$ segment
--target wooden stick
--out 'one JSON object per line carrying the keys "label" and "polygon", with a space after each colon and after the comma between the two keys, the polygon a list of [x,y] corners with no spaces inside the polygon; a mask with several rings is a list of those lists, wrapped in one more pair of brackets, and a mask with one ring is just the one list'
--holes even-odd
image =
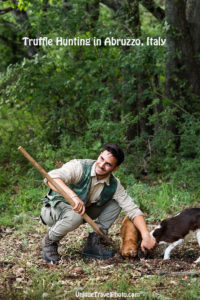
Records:
{"label": "wooden stick", "polygon": [[[164,275],[177,276],[200,276],[200,272],[196,271],[197,272],[193,271],[189,271],[177,272],[169,272],[167,271],[165,272],[162,271],[157,274],[156,275],[162,275],[160,276]],[[154,277],[155,275],[155,274],[153,275]]]}
{"label": "wooden stick", "polygon": [[[72,207],[74,206],[74,202],[72,198],[62,189],[52,177],[50,177],[48,173],[32,158],[24,148],[20,146],[18,149],[32,164],[50,183],[54,186],[59,193],[60,194],[63,196]],[[82,216],[85,221],[89,224],[90,224],[92,228],[110,244],[112,245],[116,252],[117,251],[118,251],[112,240],[105,235],[100,229],[96,223],[85,213]]]}

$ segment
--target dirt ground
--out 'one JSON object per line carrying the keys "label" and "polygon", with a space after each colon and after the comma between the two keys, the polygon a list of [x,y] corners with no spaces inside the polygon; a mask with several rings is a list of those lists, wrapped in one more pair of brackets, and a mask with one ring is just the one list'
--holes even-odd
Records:
{"label": "dirt ground", "polygon": [[[17,229],[3,226],[0,227],[0,299],[12,299],[16,293],[15,299],[41,299],[46,297],[34,296],[27,296],[35,293],[34,289],[37,282],[36,278],[38,270],[40,271],[39,276],[44,282],[52,279],[47,279],[48,274],[56,274],[56,277],[63,287],[71,287],[72,291],[72,286],[85,287],[88,280],[88,276],[95,278],[95,284],[99,286],[106,283],[107,280],[115,281],[121,276],[126,273],[131,275],[127,279],[135,284],[143,278],[153,278],[158,275],[165,280],[170,277],[174,285],[180,276],[184,280],[192,276],[195,278],[200,276],[200,263],[196,264],[194,262],[200,255],[199,247],[194,234],[190,235],[186,242],[177,248],[172,252],[171,259],[164,261],[162,258],[162,248],[158,247],[153,251],[147,259],[135,259],[131,261],[125,261],[118,252],[113,258],[107,260],[81,259],[81,251],[88,234],[89,229],[88,225],[83,225],[73,232],[69,233],[62,241],[58,251],[63,255],[61,261],[56,265],[47,263],[42,259],[40,245],[41,238],[45,234],[47,227],[41,224],[39,219],[35,218],[29,225],[29,222],[19,225]],[[110,236],[119,248],[119,231],[121,222],[118,220],[111,229]],[[167,287],[161,280],[152,287],[152,292],[157,292]],[[76,299],[68,297],[63,298],[59,296],[54,299]],[[170,300],[170,292],[166,292],[166,294]]]}

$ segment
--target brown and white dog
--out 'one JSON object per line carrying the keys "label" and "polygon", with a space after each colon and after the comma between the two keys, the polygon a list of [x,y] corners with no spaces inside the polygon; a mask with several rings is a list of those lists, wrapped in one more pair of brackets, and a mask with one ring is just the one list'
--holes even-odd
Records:
{"label": "brown and white dog", "polygon": [[132,221],[126,216],[123,220],[122,225],[120,231],[120,252],[123,257],[127,260],[128,260],[137,256],[138,252],[138,248],[140,240],[140,234],[138,230]]}
{"label": "brown and white dog", "polygon": [[[163,220],[159,226],[154,229],[151,233],[152,235],[156,240],[158,244],[165,244],[170,243],[170,245],[165,249],[164,254],[164,260],[169,259],[170,259],[170,254],[173,249],[184,241],[184,237],[189,233],[189,231],[197,231],[196,235],[199,246],[200,246],[200,208],[187,208],[189,209],[185,209],[174,216],[170,218]],[[195,262],[195,263],[199,263],[200,261],[200,256]]]}

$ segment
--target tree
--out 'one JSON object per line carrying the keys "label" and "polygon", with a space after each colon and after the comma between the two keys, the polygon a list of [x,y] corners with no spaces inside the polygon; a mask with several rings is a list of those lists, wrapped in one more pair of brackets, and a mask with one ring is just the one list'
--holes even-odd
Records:
{"label": "tree", "polygon": [[[128,166],[132,170],[139,170],[146,174],[150,168],[155,171],[174,169],[174,160],[182,149],[187,149],[187,156],[197,154],[198,144],[193,152],[188,145],[188,139],[179,136],[185,132],[190,132],[195,140],[199,126],[195,119],[200,110],[198,102],[199,92],[199,18],[198,20],[199,4],[196,0],[175,1],[166,0],[166,8],[164,9],[163,0],[113,0],[94,0],[89,2],[85,0],[21,1],[5,1],[1,10],[0,38],[3,42],[1,46],[2,53],[1,70],[5,70],[1,77],[0,95],[1,115],[4,122],[1,132],[8,127],[13,134],[11,139],[8,132],[1,137],[2,145],[12,148],[18,137],[28,140],[28,146],[38,149],[57,149],[55,156],[62,152],[58,149],[70,148],[70,156],[78,151],[80,156],[97,151],[100,144],[112,141],[121,143],[130,158]],[[35,38],[46,36],[55,41],[55,37],[72,38],[77,37],[91,40],[95,37],[100,39],[102,45],[88,47],[62,46],[39,47],[32,45],[24,47],[22,40],[23,35]],[[125,39],[132,38],[143,42],[143,46],[106,46],[103,41],[108,37]],[[150,47],[145,44],[146,37],[167,36],[167,47]],[[9,160],[10,154],[5,147],[6,160]],[[194,132],[190,130],[191,123],[195,128]],[[20,121],[23,115],[23,122]]]}
{"label": "tree", "polygon": [[200,21],[199,17],[200,11],[200,4],[198,0],[176,1],[166,0],[166,10],[167,32],[167,53],[168,55],[166,65],[166,96],[170,99],[177,101],[181,100],[183,105],[190,111],[192,105],[196,103],[197,99],[200,95],[200,59],[199,55],[200,45]]}

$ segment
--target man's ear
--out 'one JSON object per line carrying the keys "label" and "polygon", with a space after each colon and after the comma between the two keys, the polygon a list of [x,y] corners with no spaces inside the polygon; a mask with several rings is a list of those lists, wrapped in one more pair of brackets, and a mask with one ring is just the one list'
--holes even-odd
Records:
{"label": "man's ear", "polygon": [[113,170],[112,172],[114,172],[118,170],[120,166],[116,166]]}

